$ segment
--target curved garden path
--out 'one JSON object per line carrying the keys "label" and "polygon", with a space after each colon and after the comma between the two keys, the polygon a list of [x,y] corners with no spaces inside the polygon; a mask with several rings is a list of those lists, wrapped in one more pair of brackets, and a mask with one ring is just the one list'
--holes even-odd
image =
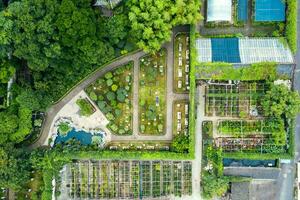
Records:
{"label": "curved garden path", "polygon": [[41,134],[37,141],[30,146],[31,149],[36,148],[42,146],[47,146],[45,144],[48,138],[52,123],[55,118],[57,114],[68,102],[89,85],[95,81],[106,73],[132,61],[134,62],[134,66],[133,101],[133,135],[129,136],[122,136],[112,135],[112,141],[128,141],[132,140],[139,141],[171,141],[173,136],[172,134],[173,120],[173,100],[179,100],[188,99],[189,95],[187,94],[175,94],[173,91],[174,58],[174,37],[178,32],[182,32],[187,31],[185,27],[178,27],[174,29],[171,37],[171,41],[162,46],[167,50],[167,82],[166,87],[167,87],[166,124],[166,134],[161,136],[151,135],[139,135],[138,108],[138,88],[139,82],[138,78],[139,74],[139,60],[141,57],[146,55],[146,53],[142,51],[138,51],[119,58],[103,67],[101,67],[73,88],[71,91],[55,104],[48,109],[46,113],[46,117],[43,126]]}
{"label": "curved garden path", "polygon": [[142,56],[147,55],[143,51],[139,51],[137,52],[121,58],[107,65],[102,68],[100,68],[86,79],[79,84],[74,88],[65,96],[57,103],[52,106],[47,110],[46,115],[45,122],[44,122],[41,134],[37,141],[30,146],[31,149],[36,148],[44,145],[45,141],[47,140],[50,129],[53,121],[58,112],[73,98],[81,91],[96,80],[101,76],[110,71],[117,68],[118,67],[131,61],[138,61],[138,59]]}

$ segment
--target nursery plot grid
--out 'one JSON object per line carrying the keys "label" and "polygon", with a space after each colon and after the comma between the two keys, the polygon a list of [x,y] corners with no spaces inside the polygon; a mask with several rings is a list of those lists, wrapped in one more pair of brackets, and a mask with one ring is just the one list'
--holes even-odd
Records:
{"label": "nursery plot grid", "polygon": [[248,121],[242,120],[220,120],[218,123],[218,133],[222,135],[236,135],[240,136],[253,134],[257,135],[257,134],[261,135],[265,135],[272,134],[270,133],[272,132],[267,130],[271,130],[270,125],[264,120],[246,120]]}
{"label": "nursery plot grid", "polygon": [[172,195],[179,196],[192,194],[192,165],[190,161],[81,161],[66,165],[66,170],[62,176],[65,180],[66,184],[68,199],[146,199],[157,198]]}
{"label": "nursery plot grid", "polygon": [[[255,152],[266,153],[266,149],[268,149],[276,146],[271,138],[266,137],[263,135],[253,135],[252,137],[242,138],[237,138],[225,137],[227,138],[221,137],[217,138],[214,140],[215,144],[219,147],[221,147],[224,152]],[[280,147],[280,148],[285,149],[284,145]]]}
{"label": "nursery plot grid", "polygon": [[263,115],[262,108],[258,100],[265,94],[266,89],[266,85],[263,83],[252,82],[248,83],[247,82],[243,82],[238,84],[211,84],[206,86],[205,91],[205,112],[206,116],[215,116],[238,117],[241,115],[249,115],[250,110],[256,109],[258,115]]}

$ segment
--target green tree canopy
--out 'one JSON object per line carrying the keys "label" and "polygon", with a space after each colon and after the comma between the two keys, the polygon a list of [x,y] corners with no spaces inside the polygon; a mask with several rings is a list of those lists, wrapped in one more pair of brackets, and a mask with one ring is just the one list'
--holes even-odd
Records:
{"label": "green tree canopy", "polygon": [[9,112],[0,112],[0,144],[4,144],[7,140],[11,134],[12,134],[17,130],[18,126],[18,118],[16,115],[8,113]]}
{"label": "green tree canopy", "polygon": [[186,24],[192,24],[197,22],[201,17],[199,9],[200,9],[200,1],[194,0],[129,0],[127,4],[129,11],[128,15],[130,23],[132,35],[135,39],[138,47],[143,49],[147,52],[151,52],[153,53],[160,49],[163,43],[170,40],[172,28],[177,25]]}
{"label": "green tree canopy", "polygon": [[4,147],[0,147],[0,187],[7,187],[12,189],[17,190],[21,189],[24,184],[29,180],[30,166],[29,157],[28,153],[24,152],[21,150],[14,149],[13,145],[9,144]]}
{"label": "green tree canopy", "polygon": [[182,153],[184,152],[188,152],[189,146],[189,140],[188,136],[186,136],[182,134],[177,134],[179,135],[176,135],[172,142],[171,147],[171,148],[173,151]]}
{"label": "green tree canopy", "polygon": [[279,118],[283,115],[284,115],[288,118],[295,118],[295,117],[300,110],[300,98],[298,93],[294,91],[289,90],[285,85],[281,84],[277,85],[271,85],[270,90],[266,92],[266,94],[264,97],[262,101],[262,105],[264,110],[265,115],[272,117]]}
{"label": "green tree canopy", "polygon": [[17,96],[16,100],[20,105],[29,109],[33,111],[36,111],[40,109],[41,107],[40,102],[39,104],[40,99],[37,94],[33,90],[29,89],[25,90],[24,90]]}

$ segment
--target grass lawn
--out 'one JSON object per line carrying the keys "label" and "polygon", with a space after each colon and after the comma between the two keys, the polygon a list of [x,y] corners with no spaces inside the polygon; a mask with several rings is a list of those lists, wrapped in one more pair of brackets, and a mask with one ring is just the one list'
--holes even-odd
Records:
{"label": "grass lawn", "polygon": [[133,63],[129,63],[116,69],[116,70],[106,73],[104,77],[102,77],[97,80],[86,89],[86,91],[89,96],[98,106],[100,110],[104,113],[106,117],[110,122],[108,126],[114,134],[121,135],[132,135],[132,96],[133,74]]}
{"label": "grass lawn", "polygon": [[139,130],[141,134],[152,135],[160,135],[164,134],[165,127],[166,103],[166,79],[167,65],[166,60],[167,52],[163,49],[155,55],[149,55],[144,57],[140,59],[139,85],[139,120],[140,126]]}
{"label": "grass lawn", "polygon": [[176,35],[175,39],[174,54],[174,83],[174,92],[179,93],[188,93],[189,89],[189,70],[190,66],[189,61],[189,37],[187,33],[181,33],[177,35]]}
{"label": "grass lawn", "polygon": [[188,118],[189,102],[187,101],[174,101],[173,106],[173,135],[182,134],[187,135],[188,133],[188,124],[189,120]]}

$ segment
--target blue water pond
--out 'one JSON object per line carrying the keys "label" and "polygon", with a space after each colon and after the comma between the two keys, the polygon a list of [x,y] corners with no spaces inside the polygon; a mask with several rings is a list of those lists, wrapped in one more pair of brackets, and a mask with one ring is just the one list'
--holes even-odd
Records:
{"label": "blue water pond", "polygon": [[[92,142],[92,137],[93,135],[91,133],[83,131],[77,131],[74,129],[71,130],[71,131],[66,134],[68,135],[62,135],[58,134],[58,136],[56,138],[54,143],[56,144],[60,143],[64,143],[71,139],[74,139],[78,141],[83,145],[90,145]],[[103,136],[100,132],[99,134],[95,134],[95,136],[99,136],[103,137]]]}

